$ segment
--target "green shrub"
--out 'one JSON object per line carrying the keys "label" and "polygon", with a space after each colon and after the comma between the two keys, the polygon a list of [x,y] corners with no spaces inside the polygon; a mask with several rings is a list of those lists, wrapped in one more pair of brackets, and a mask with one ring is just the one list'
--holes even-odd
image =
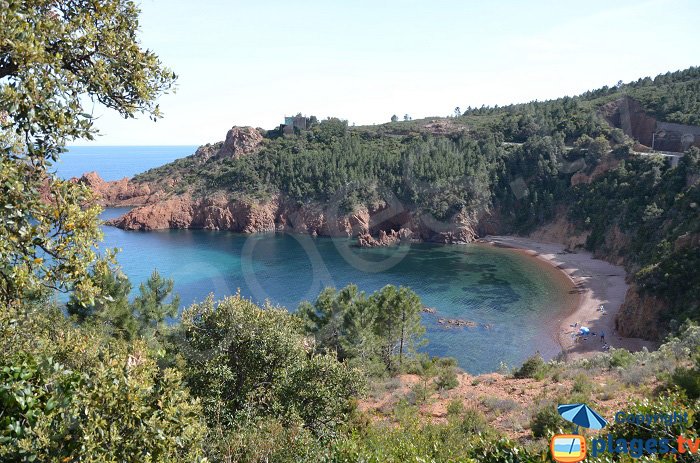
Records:
{"label": "green shrub", "polygon": [[183,312],[181,331],[175,340],[180,354],[185,360],[186,377],[192,391],[200,397],[211,425],[222,423],[227,429],[234,429],[244,420],[248,421],[253,417],[274,417],[290,423],[301,424],[318,436],[331,434],[348,419],[354,408],[354,399],[364,387],[362,375],[341,362],[332,354],[315,354],[309,345],[301,327],[301,319],[282,309],[270,307],[264,309],[237,294],[215,303],[211,297],[201,304],[195,304]]}
{"label": "green shrub", "polygon": [[630,352],[625,349],[613,349],[610,356],[610,367],[616,367],[625,368],[631,364],[634,360],[634,356]]}
{"label": "green shrub", "polygon": [[675,369],[671,377],[672,384],[676,385],[684,391],[689,399],[696,399],[700,398],[700,371],[696,368],[686,368],[680,367]]}
{"label": "green shrub", "polygon": [[580,394],[585,396],[589,394],[592,390],[593,386],[588,376],[580,372],[574,379],[573,387],[572,388],[572,392]]}
{"label": "green shrub", "polygon": [[517,402],[507,398],[503,399],[496,397],[485,397],[482,401],[484,405],[492,411],[498,413],[511,411],[518,408]]}
{"label": "green shrub", "polygon": [[554,404],[546,404],[546,405],[536,410],[531,419],[530,426],[533,436],[537,438],[542,437],[549,437],[555,433],[559,433],[567,426],[567,422],[559,415]]}
{"label": "green shrub", "polygon": [[520,368],[513,373],[514,378],[534,378],[538,375],[541,375],[545,369],[546,365],[542,357],[539,352],[534,355],[530,357],[524,362]]}
{"label": "green shrub", "polygon": [[462,399],[456,398],[449,402],[446,408],[448,418],[452,419],[460,416],[464,413],[465,409]]}
{"label": "green shrub", "polygon": [[290,463],[318,461],[322,454],[322,449],[320,443],[309,430],[299,426],[293,426],[271,417],[254,420],[232,430],[214,429],[211,434],[216,437],[208,440],[207,445],[208,456],[212,462],[261,463],[265,462]]}
{"label": "green shrub", "polygon": [[466,434],[483,433],[489,429],[489,425],[485,416],[478,409],[472,408],[465,409],[465,412],[459,426],[461,431]]}
{"label": "green shrub", "polygon": [[82,461],[140,461],[163,462],[198,461],[202,456],[202,445],[206,429],[202,420],[199,403],[191,399],[181,380],[179,373],[169,368],[160,372],[153,361],[138,354],[126,355],[92,345],[101,351],[103,361],[81,371],[72,370],[42,354],[21,353],[0,371],[0,407],[3,411],[0,417],[0,461],[73,461],[78,458]]}
{"label": "green shrub", "polygon": [[440,369],[436,379],[435,384],[439,390],[447,390],[455,388],[459,385],[456,368],[449,366],[451,367],[445,367]]}
{"label": "green shrub", "polygon": [[411,387],[410,398],[411,403],[415,404],[424,403],[428,400],[433,391],[431,385],[427,384],[422,381],[418,381]]}

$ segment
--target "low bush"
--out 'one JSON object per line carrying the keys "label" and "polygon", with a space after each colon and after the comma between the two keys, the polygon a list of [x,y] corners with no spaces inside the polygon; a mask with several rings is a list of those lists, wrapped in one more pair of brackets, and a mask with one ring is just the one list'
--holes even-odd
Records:
{"label": "low bush", "polygon": [[613,349],[610,356],[610,367],[616,367],[625,368],[634,362],[634,356],[630,352],[625,349]]}
{"label": "low bush", "polygon": [[700,398],[700,371],[696,368],[688,368],[680,367],[675,370],[671,376],[671,382],[685,392],[685,393],[689,399],[696,399]]}
{"label": "low bush", "polygon": [[457,375],[457,371],[455,367],[446,367],[440,369],[434,383],[439,390],[447,390],[455,388],[459,385],[459,381]]}
{"label": "low bush", "polygon": [[551,437],[551,435],[562,432],[567,427],[567,422],[561,417],[557,411],[555,404],[551,403],[546,403],[535,411],[532,416],[530,422],[530,428],[533,436],[537,438],[544,437]]}
{"label": "low bush", "polygon": [[433,391],[431,385],[420,381],[414,384],[411,388],[409,396],[409,401],[413,404],[425,403],[431,395]]}
{"label": "low bush", "polygon": [[448,419],[452,419],[460,417],[464,413],[465,409],[464,405],[461,399],[455,398],[449,402],[446,408]]}
{"label": "low bush", "polygon": [[540,377],[542,380],[544,372],[546,368],[546,364],[540,354],[536,352],[536,354],[530,357],[524,362],[520,368],[513,373],[514,378],[533,378]]}
{"label": "low bush", "polygon": [[492,411],[497,413],[506,412],[514,410],[518,408],[518,403],[510,399],[504,399],[496,397],[485,397],[482,401],[484,405]]}
{"label": "low bush", "polygon": [[584,395],[588,395],[592,390],[593,386],[588,376],[584,374],[578,374],[574,379],[573,387],[572,388],[572,392]]}
{"label": "low bush", "polygon": [[469,408],[465,410],[462,420],[459,425],[461,431],[466,434],[485,433],[489,428],[488,422],[484,414],[477,409],[473,408]]}

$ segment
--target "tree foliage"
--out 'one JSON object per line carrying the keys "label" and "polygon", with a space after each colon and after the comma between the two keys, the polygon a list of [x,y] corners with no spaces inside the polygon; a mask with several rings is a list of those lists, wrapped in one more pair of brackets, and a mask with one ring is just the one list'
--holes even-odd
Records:
{"label": "tree foliage", "polygon": [[175,75],[162,66],[155,53],[141,48],[137,38],[139,10],[131,0],[113,0],[97,2],[82,0],[60,2],[45,0],[32,2],[8,0],[0,3],[0,151],[2,166],[0,171],[2,223],[0,227],[0,296],[5,304],[16,303],[45,287],[64,290],[73,288],[82,303],[93,303],[99,292],[87,276],[89,267],[95,258],[94,245],[100,237],[96,207],[82,207],[92,201],[85,187],[53,178],[47,170],[52,162],[57,160],[66,142],[81,138],[91,139],[95,133],[91,117],[82,106],[89,99],[117,111],[126,118],[144,112],[157,119],[159,112],[155,99],[171,87]]}
{"label": "tree foliage", "polygon": [[303,321],[306,332],[314,336],[317,349],[337,355],[340,360],[357,359],[364,365],[380,359],[388,370],[392,371],[399,367],[407,354],[412,354],[422,339],[424,331],[420,316],[422,305],[419,297],[409,288],[388,285],[372,294],[368,297],[354,285],[350,285],[340,290],[325,288],[314,303],[305,302],[300,305],[297,314]]}
{"label": "tree foliage", "polygon": [[301,321],[284,310],[271,307],[261,308],[237,295],[215,303],[211,298],[200,304],[195,304],[183,312],[181,332],[177,344],[177,351],[186,361],[186,378],[194,394],[200,397],[211,426],[231,430],[262,417],[276,417],[289,426],[303,426],[321,437],[331,434],[347,419],[353,407],[350,398],[358,392],[361,386],[357,372],[340,362],[333,356],[316,354],[301,330]]}
{"label": "tree foliage", "polygon": [[143,343],[127,343],[105,337],[99,332],[74,327],[56,310],[49,310],[44,306],[31,310],[31,318],[16,317],[17,313],[5,312],[0,316],[1,337],[0,374],[0,461],[151,461],[156,462],[197,461],[201,458],[205,428],[199,404],[184,388],[180,372],[173,369],[159,369]]}

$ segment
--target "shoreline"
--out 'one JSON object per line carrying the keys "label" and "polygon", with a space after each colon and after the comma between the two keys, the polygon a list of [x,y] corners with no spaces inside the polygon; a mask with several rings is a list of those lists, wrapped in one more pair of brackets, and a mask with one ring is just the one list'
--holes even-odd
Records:
{"label": "shoreline", "polygon": [[[564,312],[558,322],[556,337],[566,360],[572,360],[588,357],[604,350],[599,334],[604,331],[606,343],[612,348],[624,348],[631,351],[638,351],[644,348],[651,350],[657,347],[656,343],[638,338],[628,338],[620,336],[615,329],[615,318],[627,292],[626,273],[623,268],[595,258],[588,251],[564,252],[565,246],[561,244],[536,241],[528,238],[511,236],[487,236],[477,241],[483,244],[516,250],[547,264],[556,269],[570,281],[572,290],[578,295],[578,303],[569,313]],[[584,340],[575,343],[575,334],[582,325],[588,327],[595,336],[586,336]],[[605,313],[598,310],[600,305],[605,306]]]}

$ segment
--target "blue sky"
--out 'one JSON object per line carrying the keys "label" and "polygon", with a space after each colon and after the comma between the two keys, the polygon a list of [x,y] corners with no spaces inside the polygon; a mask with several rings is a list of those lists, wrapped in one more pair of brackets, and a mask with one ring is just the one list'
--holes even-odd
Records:
{"label": "blue sky", "polygon": [[697,26],[700,4],[697,0],[605,1],[535,1],[399,0],[305,1],[142,0],[141,44],[156,51],[165,63],[179,75],[176,93],[159,100],[166,117],[154,123],[144,117],[126,121],[102,108],[93,108],[101,134],[92,145],[157,145],[200,144],[221,140],[232,125],[249,125],[273,129],[285,116],[299,112],[320,117],[337,116],[358,124],[387,122],[392,114],[410,114],[413,118],[448,115],[454,108],[539,100],[576,94],[586,90],[700,64],[700,30]]}

